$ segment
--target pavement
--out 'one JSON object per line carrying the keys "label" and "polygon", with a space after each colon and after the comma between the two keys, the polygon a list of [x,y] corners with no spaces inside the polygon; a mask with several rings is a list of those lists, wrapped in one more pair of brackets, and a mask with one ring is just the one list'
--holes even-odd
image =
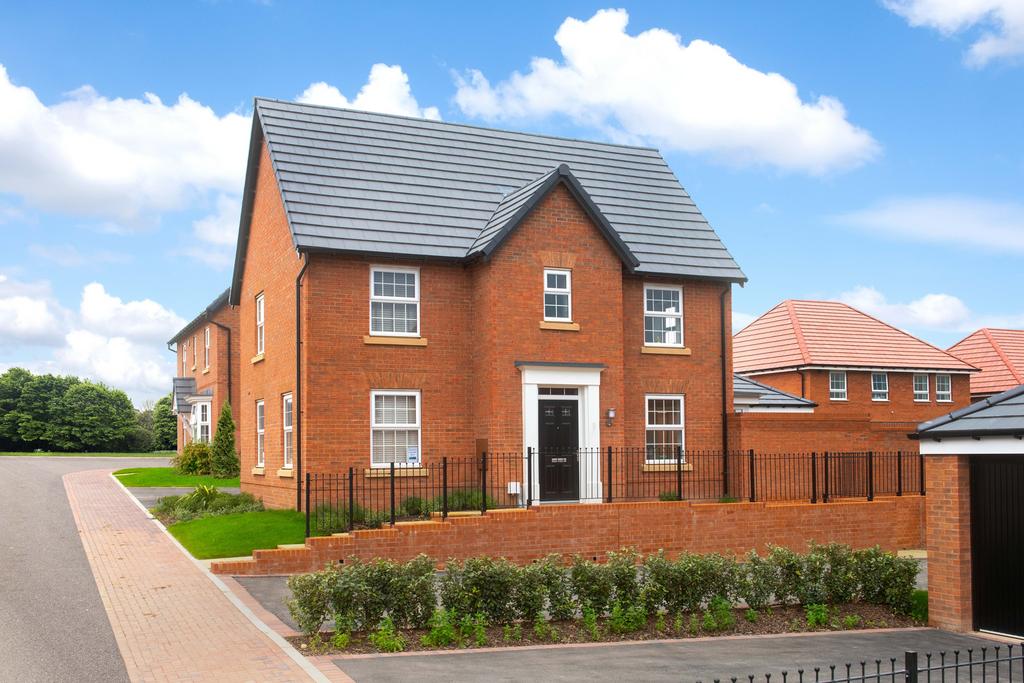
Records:
{"label": "pavement", "polygon": [[[129,487],[129,491],[148,509],[154,507],[159,499],[166,496],[177,495],[182,495],[194,491],[196,487]],[[240,488],[236,487],[218,487],[218,490],[227,493],[236,494],[240,492]]]}
{"label": "pavement", "polygon": [[58,681],[105,682],[128,681],[128,675],[88,563],[66,495],[62,477],[71,472],[101,468],[116,469],[124,467],[167,466],[166,458],[133,458],[0,456],[0,663],[0,680],[29,683]]}

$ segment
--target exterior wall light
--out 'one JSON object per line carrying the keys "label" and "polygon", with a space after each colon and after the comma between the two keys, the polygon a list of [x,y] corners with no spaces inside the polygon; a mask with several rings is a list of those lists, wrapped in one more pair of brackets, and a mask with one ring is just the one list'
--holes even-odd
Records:
{"label": "exterior wall light", "polygon": [[606,425],[610,427],[613,423],[613,421],[616,416],[616,412],[615,408],[608,408],[606,412]]}

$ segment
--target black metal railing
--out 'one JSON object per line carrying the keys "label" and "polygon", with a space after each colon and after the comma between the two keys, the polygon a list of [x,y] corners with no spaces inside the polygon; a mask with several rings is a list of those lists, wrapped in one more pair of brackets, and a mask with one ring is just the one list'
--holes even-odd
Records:
{"label": "black metal railing", "polygon": [[700,501],[804,501],[823,504],[834,500],[924,493],[923,459],[918,453],[886,452],[757,453],[753,451],[684,451],[678,448],[607,448],[601,449],[526,449],[522,452],[486,452],[471,456],[445,456],[415,465],[390,464],[382,467],[353,467],[333,473],[306,472],[304,487],[307,535],[320,535],[381,526],[401,520],[441,517],[460,512],[486,513],[488,509],[515,508],[555,502]]}
{"label": "black metal railing", "polygon": [[940,652],[936,655],[927,652],[922,658],[916,651],[904,651],[902,665],[897,658],[862,660],[841,665],[816,666],[810,669],[796,667],[774,673],[751,674],[741,677],[713,678],[714,683],[753,683],[762,681],[769,683],[774,680],[780,683],[878,683],[886,682],[929,683],[933,681],[1008,681],[1021,681],[1024,674],[1024,643],[1017,645],[1009,644]]}

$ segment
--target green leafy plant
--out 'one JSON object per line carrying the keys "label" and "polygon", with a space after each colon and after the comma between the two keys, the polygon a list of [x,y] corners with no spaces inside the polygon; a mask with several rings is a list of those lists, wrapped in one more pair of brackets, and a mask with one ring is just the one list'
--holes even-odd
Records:
{"label": "green leafy plant", "polygon": [[533,625],[533,632],[535,637],[539,640],[547,640],[549,637],[550,624],[544,619],[542,615],[538,615],[535,619]]}
{"label": "green leafy plant", "polygon": [[351,641],[351,634],[346,632],[337,632],[332,636],[331,645],[336,649],[347,649]]}
{"label": "green leafy plant", "polygon": [[404,499],[400,505],[401,513],[406,516],[413,517],[430,517],[432,510],[432,504],[419,497],[412,496]]}
{"label": "green leafy plant", "polygon": [[647,624],[647,613],[641,605],[625,605],[618,601],[613,604],[608,621],[608,628],[613,633],[622,634],[635,632],[644,628]]}
{"label": "green leafy plant", "polygon": [[659,612],[655,619],[655,630],[659,633],[664,633],[667,627],[665,614]]}
{"label": "green leafy plant", "polygon": [[691,636],[695,636],[699,634],[701,622],[697,614],[692,614],[689,621],[688,628],[688,632]]}
{"label": "green leafy plant", "polygon": [[682,613],[677,613],[673,621],[673,631],[677,634],[682,634],[684,627],[684,619]]}
{"label": "green leafy plant", "polygon": [[606,565],[602,565],[575,555],[570,570],[570,577],[573,595],[577,598],[579,612],[588,607],[600,614],[606,612],[609,608],[614,591],[614,577]]}
{"label": "green leafy plant", "polygon": [[336,571],[330,566],[320,572],[290,576],[287,583],[293,597],[288,603],[289,610],[293,619],[304,634],[311,637],[318,633],[331,612],[331,592],[336,579]]}
{"label": "green leafy plant", "polygon": [[461,639],[457,616],[454,612],[441,608],[434,612],[429,623],[429,632],[422,637],[421,642],[425,645],[432,647],[447,647],[458,644]]}
{"label": "green leafy plant", "polygon": [[859,615],[853,614],[844,617],[842,621],[842,625],[844,629],[854,629],[859,628],[862,622],[862,618]]}
{"label": "green leafy plant", "polygon": [[368,639],[372,645],[382,652],[389,653],[405,651],[406,642],[403,636],[398,632],[394,622],[390,617],[385,617],[380,624],[377,630],[370,634]]}
{"label": "green leafy plant", "polygon": [[679,501],[680,499],[678,492],[674,491],[661,491],[658,497],[659,501],[666,502]]}
{"label": "green leafy plant", "polygon": [[723,496],[717,501],[720,503],[734,503],[741,502],[739,498],[731,496]]}
{"label": "green leafy plant", "polygon": [[489,622],[497,624],[509,622],[516,617],[516,606],[517,586],[521,570],[504,558],[476,557],[460,562],[453,560],[448,562],[446,572],[441,581],[441,601],[444,606],[461,614],[483,614]]}
{"label": "green leafy plant", "polygon": [[600,633],[596,611],[588,607],[583,609],[582,617],[584,628],[590,639],[595,641],[600,639]]}
{"label": "green leafy plant", "polygon": [[775,596],[775,592],[779,589],[779,566],[768,559],[763,558],[752,550],[746,557],[745,562],[738,567],[737,593],[739,597],[743,599],[751,609],[761,610],[770,605]]}
{"label": "green leafy plant", "polygon": [[477,647],[483,647],[487,645],[488,641],[487,633],[486,629],[487,625],[487,621],[483,614],[478,613],[476,615],[464,617],[461,628],[463,637],[471,640],[475,643]]}
{"label": "green leafy plant", "polygon": [[744,616],[745,620],[750,623],[756,623],[759,619],[760,615],[758,611],[752,608],[749,608],[745,611]]}
{"label": "green leafy plant", "polygon": [[828,625],[830,620],[830,610],[828,605],[819,603],[809,604],[804,606],[806,623],[809,628],[813,628],[824,627]]}
{"label": "green leafy plant", "polygon": [[713,614],[709,611],[705,611],[701,623],[703,630],[707,632],[715,632],[717,629],[717,623]]}
{"label": "green leafy plant", "polygon": [[521,642],[523,637],[521,624],[516,623],[514,624],[507,624],[503,626],[503,641],[506,643],[516,643]]}
{"label": "green leafy plant", "polygon": [[915,622],[926,624],[928,621],[928,592],[924,590],[914,590],[911,596],[911,606],[909,614]]}
{"label": "green leafy plant", "polygon": [[172,459],[172,465],[180,474],[189,475],[211,475],[211,448],[204,442],[193,442],[186,445],[179,454]]}

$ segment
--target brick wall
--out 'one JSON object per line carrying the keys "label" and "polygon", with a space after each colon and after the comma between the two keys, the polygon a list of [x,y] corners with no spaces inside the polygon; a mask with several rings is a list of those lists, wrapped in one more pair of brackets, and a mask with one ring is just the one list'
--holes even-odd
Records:
{"label": "brick wall", "polygon": [[928,565],[929,621],[932,626],[958,631],[973,631],[973,618],[971,596],[970,469],[968,456],[934,456],[928,455],[926,473],[928,490],[926,510]]}
{"label": "brick wall", "polygon": [[743,554],[751,549],[763,551],[769,543],[805,551],[809,542],[843,542],[859,548],[880,544],[888,550],[921,547],[924,499],[917,496],[862,502],[833,503],[826,505],[743,503],[721,504],[695,504],[684,502],[623,503],[592,505],[547,505],[524,510],[495,511],[483,516],[450,517],[447,521],[398,523],[395,527],[308,539],[304,547],[255,551],[253,560],[213,563],[213,572],[225,574],[283,574],[313,571],[353,556],[365,559],[383,557],[404,561],[422,553],[441,561],[482,555],[501,556],[522,564],[555,553],[604,559],[608,552],[631,546],[646,554],[662,549],[673,555],[681,551]]}
{"label": "brick wall", "polygon": [[848,452],[873,450],[878,451],[902,451],[915,454],[919,452],[919,442],[909,439],[907,435],[916,429],[918,422],[884,423],[872,421],[865,415],[838,415],[818,414],[816,408],[814,413],[735,413],[729,419],[731,446],[737,449],[769,453],[824,451]]}

